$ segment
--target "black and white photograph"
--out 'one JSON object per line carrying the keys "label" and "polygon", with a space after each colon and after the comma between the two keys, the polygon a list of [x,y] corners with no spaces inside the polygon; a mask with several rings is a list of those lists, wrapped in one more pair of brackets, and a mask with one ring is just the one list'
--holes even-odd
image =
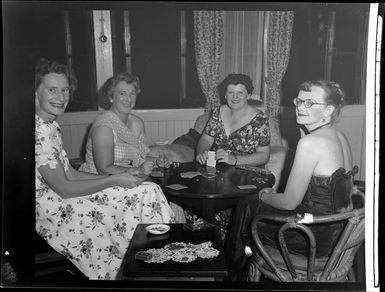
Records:
{"label": "black and white photograph", "polygon": [[379,258],[380,123],[381,69],[384,3],[290,2],[63,1],[18,1],[2,0],[3,52],[3,111],[1,288],[58,289],[170,290],[267,291],[380,291]]}

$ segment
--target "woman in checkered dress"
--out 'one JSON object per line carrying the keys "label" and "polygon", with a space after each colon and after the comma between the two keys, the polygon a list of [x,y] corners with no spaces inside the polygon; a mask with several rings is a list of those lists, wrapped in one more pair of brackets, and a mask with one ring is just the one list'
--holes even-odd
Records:
{"label": "woman in checkered dress", "polygon": [[145,135],[144,124],[141,118],[131,113],[135,105],[137,96],[140,92],[139,78],[129,73],[122,73],[108,79],[101,90],[103,97],[107,99],[111,104],[111,109],[101,112],[98,116],[91,127],[86,146],[86,162],[81,166],[79,170],[93,173],[106,174],[114,174],[127,171],[131,173],[142,176],[146,176],[151,172],[153,165],[153,161],[145,158],[149,151],[145,143]]}

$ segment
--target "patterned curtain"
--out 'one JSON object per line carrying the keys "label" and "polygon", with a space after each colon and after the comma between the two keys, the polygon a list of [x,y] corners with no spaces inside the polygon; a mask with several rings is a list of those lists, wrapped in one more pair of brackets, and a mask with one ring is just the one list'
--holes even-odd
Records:
{"label": "patterned curtain", "polygon": [[194,11],[194,30],[195,48],[198,78],[199,78],[203,93],[205,94],[206,98],[205,112],[209,112],[215,107],[219,105],[219,98],[217,90],[218,82],[220,78],[220,63],[222,54],[223,40],[223,23],[224,11]]}
{"label": "patterned curtain", "polygon": [[273,123],[269,126],[275,128],[276,133],[280,136],[279,124],[279,120],[281,93],[281,85],[282,79],[286,71],[289,60],[290,46],[291,48],[292,31],[294,16],[294,12],[290,11],[271,11],[266,13],[268,26],[267,39],[266,66],[266,113],[270,118]]}

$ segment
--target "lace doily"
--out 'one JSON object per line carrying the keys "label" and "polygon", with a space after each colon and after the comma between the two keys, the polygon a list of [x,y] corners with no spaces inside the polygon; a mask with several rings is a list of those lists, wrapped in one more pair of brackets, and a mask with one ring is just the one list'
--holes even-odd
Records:
{"label": "lace doily", "polygon": [[152,257],[144,262],[151,263],[162,263],[167,261],[172,260],[176,262],[181,262],[185,263],[195,261],[198,257],[206,259],[209,258],[213,258],[219,255],[219,251],[211,246],[212,244],[211,241],[209,241],[195,245],[191,243],[177,242],[170,243],[161,248],[156,249],[154,248],[146,250],[146,252],[151,253]]}

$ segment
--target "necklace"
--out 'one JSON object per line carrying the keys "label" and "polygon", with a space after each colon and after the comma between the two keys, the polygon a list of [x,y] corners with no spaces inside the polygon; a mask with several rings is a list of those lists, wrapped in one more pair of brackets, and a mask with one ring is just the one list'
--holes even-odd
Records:
{"label": "necklace", "polygon": [[319,126],[312,130],[308,131],[309,133],[309,134],[314,132],[323,127],[327,125],[330,125],[330,122]]}

